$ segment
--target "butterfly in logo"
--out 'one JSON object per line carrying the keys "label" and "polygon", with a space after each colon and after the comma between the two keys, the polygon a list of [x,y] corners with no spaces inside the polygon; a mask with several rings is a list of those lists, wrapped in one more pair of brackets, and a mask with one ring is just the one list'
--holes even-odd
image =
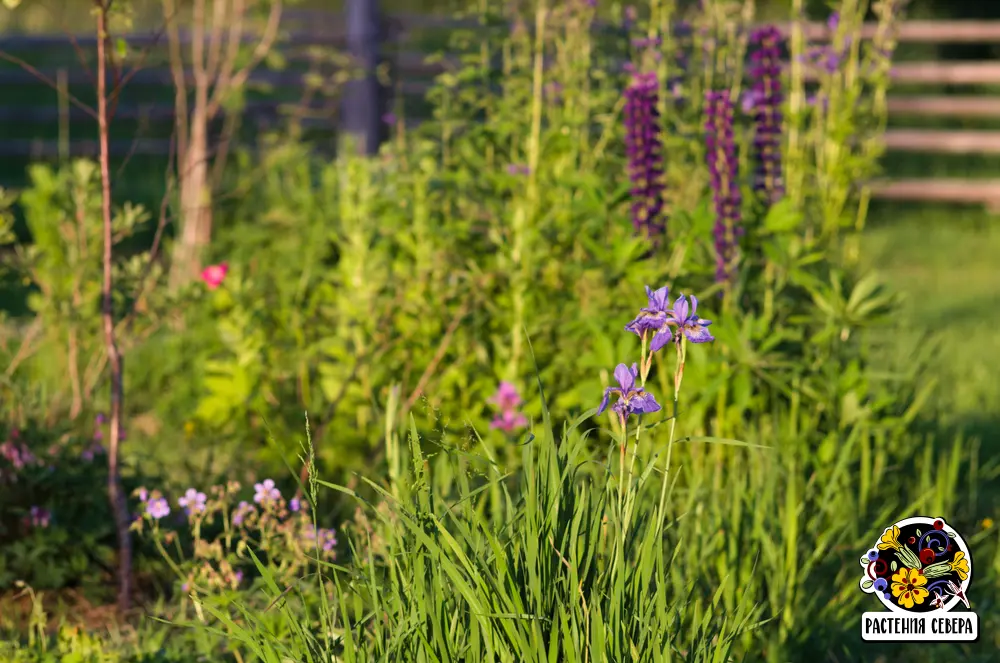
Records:
{"label": "butterfly in logo", "polygon": [[947,590],[949,594],[960,599],[967,609],[970,609],[970,603],[962,590],[953,581],[949,580],[947,583]]}

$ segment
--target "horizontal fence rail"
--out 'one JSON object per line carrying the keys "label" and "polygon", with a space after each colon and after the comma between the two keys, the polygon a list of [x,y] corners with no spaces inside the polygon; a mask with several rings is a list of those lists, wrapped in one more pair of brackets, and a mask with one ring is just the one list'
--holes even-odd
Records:
{"label": "horizontal fence rail", "polygon": [[[281,70],[257,69],[248,84],[262,95],[278,90],[297,91],[334,80],[339,65],[317,63],[316,49],[340,50],[356,48],[343,17],[328,10],[285,9],[281,51],[289,66]],[[428,60],[427,54],[412,46],[418,37],[438,32],[445,35],[456,30],[509,30],[507,23],[405,13],[381,17],[378,35],[373,35],[393,75],[392,92],[412,97],[425,97],[437,75],[460,68],[460,58],[445,55]],[[952,154],[1000,154],[1000,131],[892,128],[885,133],[885,145],[889,151]],[[894,62],[890,72],[894,83],[909,86],[1000,86],[1000,61]],[[877,197],[895,200],[982,202],[994,207],[1000,199],[1000,180],[902,180],[876,183],[873,190]],[[887,99],[889,112],[895,117],[974,119],[1000,119],[1000,98],[984,95],[937,96],[895,93]],[[899,25],[895,35],[899,42],[931,44],[1000,42],[1000,21],[940,21],[910,20]],[[335,129],[341,115],[335,107],[303,108],[289,102],[254,99],[241,110],[245,123],[262,128],[274,126],[283,118],[293,115],[304,126]],[[51,125],[63,121],[76,125],[91,121],[90,115],[74,107],[62,111],[52,103],[40,107],[18,102],[17,94],[8,94],[0,105],[0,123],[10,126]],[[55,49],[66,49],[68,63],[75,59],[72,49],[93,50],[96,41],[92,35],[8,35],[0,37],[0,50],[31,61],[31,54],[55,53]],[[173,76],[163,61],[168,37],[159,31],[127,35],[125,39],[132,49],[149,51],[151,65],[129,77],[128,86],[172,90]],[[175,115],[170,92],[160,101],[141,104],[123,99],[115,118],[143,125],[171,123]],[[0,157],[51,158],[61,153],[58,141],[17,138],[0,141]],[[41,67],[38,71],[50,81],[59,80],[75,93],[93,85],[92,77],[77,63],[63,68]],[[146,138],[112,142],[114,154],[168,154],[169,140]],[[12,88],[42,85],[36,74],[10,65],[0,71],[0,85]],[[824,22],[778,23],[786,35],[798,26],[809,41],[827,41],[833,33]],[[97,153],[92,141],[70,141],[69,153],[83,156]],[[626,39],[621,27],[607,22],[595,22],[595,30]],[[864,24],[861,37],[872,38],[877,32],[876,24]],[[690,27],[678,22],[674,30],[679,36],[690,32]],[[180,33],[181,43],[191,43],[191,32]],[[258,36],[248,32],[243,39],[252,44]],[[818,72],[806,71],[807,80],[817,80]],[[193,71],[185,70],[187,84],[193,83]],[[611,67],[620,70],[626,62],[617,60]]]}

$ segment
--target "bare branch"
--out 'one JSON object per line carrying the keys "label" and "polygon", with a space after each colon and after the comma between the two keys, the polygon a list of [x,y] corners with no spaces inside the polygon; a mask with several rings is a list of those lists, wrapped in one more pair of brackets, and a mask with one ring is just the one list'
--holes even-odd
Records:
{"label": "bare branch", "polygon": [[[58,92],[60,88],[58,84],[34,67],[22,59],[2,51],[0,51],[0,59],[7,61],[20,67],[54,90]],[[98,115],[96,111],[82,102],[75,96],[67,93],[68,100],[74,105],[86,113],[86,114],[97,121]]]}
{"label": "bare branch", "polygon": [[206,74],[209,79],[213,78],[216,74],[218,70],[221,55],[223,32],[223,25],[226,19],[227,0],[213,0],[213,14],[212,23],[209,40],[209,47],[208,60],[206,66]]}
{"label": "bare branch", "polygon": [[[233,6],[230,17],[230,27],[227,42],[227,50],[225,58],[220,65],[220,69],[216,77],[216,88],[228,86],[234,70],[242,40],[244,15],[246,11],[245,0],[233,0]],[[217,90],[213,96],[213,105],[218,106],[221,102],[221,98]],[[220,100],[216,104],[216,99]]]}
{"label": "bare branch", "polygon": [[100,144],[100,166],[102,189],[103,241],[102,318],[106,351],[111,374],[110,427],[108,454],[108,492],[119,542],[118,572],[119,576],[119,607],[123,612],[129,609],[131,597],[131,571],[132,553],[127,506],[120,474],[119,461],[120,453],[119,449],[123,410],[123,372],[122,359],[116,341],[113,307],[113,241],[111,199],[107,80],[107,57],[106,48],[108,41],[107,12],[111,2],[104,4],[98,2],[97,21],[98,72],[97,77],[97,114]]}
{"label": "bare branch", "polygon": [[[252,72],[269,53],[277,38],[282,10],[282,0],[273,0],[267,23],[263,35],[254,50],[249,63],[233,75],[231,79],[224,77],[221,72],[215,87],[209,107],[209,117],[213,116],[218,109],[229,90],[241,88],[246,82]],[[236,0],[237,3],[242,4],[242,0]]]}
{"label": "bare branch", "polygon": [[167,28],[169,51],[170,69],[175,89],[175,123],[177,139],[177,153],[178,163],[186,163],[186,147],[188,143],[188,106],[186,80],[184,74],[184,63],[181,51],[179,32],[175,21],[169,19],[177,13],[174,0],[163,0],[164,15],[167,20]]}

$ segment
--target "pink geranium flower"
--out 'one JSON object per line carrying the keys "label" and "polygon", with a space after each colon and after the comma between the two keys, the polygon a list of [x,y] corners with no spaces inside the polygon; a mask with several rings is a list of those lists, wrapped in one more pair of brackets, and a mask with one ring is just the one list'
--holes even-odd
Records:
{"label": "pink geranium flower", "polygon": [[224,279],[229,269],[228,262],[222,262],[216,265],[211,265],[205,268],[201,273],[201,278],[209,290],[214,290],[220,286]]}

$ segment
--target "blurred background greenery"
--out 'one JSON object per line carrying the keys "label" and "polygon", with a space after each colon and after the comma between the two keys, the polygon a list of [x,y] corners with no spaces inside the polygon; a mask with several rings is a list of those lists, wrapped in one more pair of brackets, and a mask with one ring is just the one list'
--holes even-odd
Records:
{"label": "blurred background greenery", "polygon": [[[287,457],[297,451],[305,409],[310,412],[321,465],[338,479],[388,462],[381,441],[394,383],[431,385],[450,402],[408,391],[422,433],[442,450],[473,444],[469,426],[487,428],[483,404],[500,378],[521,381],[533,417],[540,415],[525,349],[514,340],[526,324],[534,335],[544,385],[556,395],[551,406],[563,417],[591,408],[612,366],[633,351],[616,326],[635,306],[622,290],[675,277],[700,293],[709,289],[708,254],[701,242],[710,227],[703,171],[670,173],[699,190],[678,201],[676,252],[666,261],[649,260],[623,227],[621,180],[621,158],[600,154],[576,180],[564,160],[586,159],[591,145],[548,133],[537,234],[518,227],[528,189],[505,169],[531,158],[530,127],[523,109],[533,100],[529,67],[521,60],[507,92],[485,111],[473,90],[451,94],[438,86],[429,100],[407,98],[405,118],[430,119],[428,131],[407,137],[377,165],[331,162],[339,87],[331,85],[320,121],[292,141],[282,123],[246,121],[239,131],[253,148],[235,153],[216,201],[219,220],[209,258],[233,263],[225,289],[190,292],[157,322],[160,331],[127,355],[129,443],[124,448],[131,485],[160,483],[174,490],[224,477],[251,482],[258,474],[284,471],[269,435]],[[1000,350],[998,298],[1000,218],[976,206],[875,202],[864,230],[862,260],[903,297],[890,325],[854,335],[844,348],[828,348],[836,321],[821,320],[802,289],[781,291],[782,346],[753,354],[768,342],[769,322],[752,301],[748,311],[725,311],[718,331],[725,356],[692,349],[688,433],[729,434],[786,446],[775,462],[738,451],[684,451],[691,476],[670,517],[698,512],[697,538],[722,561],[709,564],[692,552],[670,581],[714,589],[730,572],[784,621],[765,648],[792,656],[823,646],[834,661],[842,644],[848,660],[859,651],[843,639],[842,621],[855,618],[855,585],[827,596],[815,590],[845,576],[868,532],[855,516],[881,517],[886,509],[947,508],[980,542],[993,535],[983,523],[996,512],[996,494],[978,490],[1000,451],[1000,387],[987,360]],[[8,59],[0,65],[10,117],[44,111],[51,120],[0,123],[0,185],[16,189],[30,185],[33,216],[16,209],[18,234],[37,238],[46,218],[69,209],[65,193],[88,178],[29,166],[58,158],[31,156],[32,144],[52,146],[61,140],[57,94]],[[120,101],[126,112],[112,126],[116,198],[157,210],[166,187],[166,156],[130,152],[135,137],[164,142],[171,134],[170,117],[143,112],[143,107],[172,104],[170,81],[129,84]],[[71,70],[69,92],[88,102],[94,95],[59,30],[83,33],[91,19],[83,2],[38,2],[4,15],[6,35],[50,36],[42,47],[12,40],[0,49],[48,72]],[[65,365],[43,356],[32,365],[24,401],[4,407],[50,413],[35,439],[74,448],[90,440],[78,422],[65,421]],[[996,158],[889,153],[881,161],[887,176],[1000,177]],[[996,45],[906,45],[897,53],[900,60],[996,58]],[[909,15],[916,18],[987,18],[1000,10],[978,2],[914,2]],[[27,329],[32,288],[13,277],[3,285],[3,307],[13,328]],[[576,130],[615,105],[619,91],[602,82],[584,104],[594,117],[558,116]],[[298,82],[248,87],[242,101],[300,101],[304,86]],[[893,116],[889,126],[1000,128],[998,120],[931,120]],[[454,51],[453,34],[427,28],[399,50]],[[446,13],[466,5],[465,3],[383,3],[385,12]],[[132,31],[159,26],[158,4],[135,1]],[[148,247],[155,228],[147,219],[122,241],[126,253]],[[68,140],[95,140],[92,119],[71,112]],[[746,553],[779,541],[787,553],[763,560],[762,582]],[[451,129],[487,111],[499,121],[453,139]],[[90,561],[73,559],[73,572],[85,577],[92,563],[107,571],[112,549],[104,547]],[[829,544],[833,554],[816,565],[795,558],[815,552],[804,531]],[[977,599],[995,624],[995,567]],[[306,70],[306,62],[273,58],[266,64],[277,73]],[[7,580],[31,566],[30,550],[18,548]],[[760,2],[760,17],[784,17],[791,4]],[[100,471],[84,469],[78,490],[98,491]],[[957,86],[924,86],[895,93],[952,94]],[[331,499],[324,504],[337,520],[351,517],[350,506]],[[813,277],[824,280],[843,266],[831,258]],[[530,258],[522,264],[512,257],[519,233]],[[295,9],[341,9],[325,2],[299,2]],[[62,540],[45,550],[55,560],[73,540]],[[723,607],[733,611],[739,597],[728,588]],[[668,394],[666,372],[657,370],[658,392]],[[822,21],[829,7],[817,1],[809,9]],[[1000,89],[964,87],[963,93],[998,94]],[[51,482],[39,484],[38,493],[61,495]],[[804,385],[805,413],[792,391]],[[701,154],[679,154],[677,169]],[[447,267],[472,259],[452,278]],[[93,265],[81,265],[81,275],[93,279]],[[977,660],[991,661],[988,641]],[[823,283],[809,293],[833,294]],[[92,408],[103,408],[103,385]],[[80,318],[96,328],[93,311]],[[407,82],[431,83],[430,73]],[[978,458],[969,437],[983,445]],[[328,78],[336,62],[322,63]],[[571,62],[559,75],[575,75]],[[90,515],[106,522],[96,505]]]}

